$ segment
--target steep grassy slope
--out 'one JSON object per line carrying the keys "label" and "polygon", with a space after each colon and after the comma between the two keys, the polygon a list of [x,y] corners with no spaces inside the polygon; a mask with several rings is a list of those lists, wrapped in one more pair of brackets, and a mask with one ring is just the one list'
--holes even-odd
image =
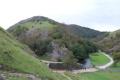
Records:
{"label": "steep grassy slope", "polygon": [[41,62],[39,62],[41,61],[37,59],[26,51],[27,46],[24,45],[19,43],[20,42],[18,42],[6,32],[1,28],[0,29],[0,65],[2,65],[2,70],[6,70],[18,72],[23,72],[32,74],[37,75],[42,79],[45,80],[45,79],[52,80],[64,80],[64,77],[60,75],[53,73],[46,67],[46,65]]}

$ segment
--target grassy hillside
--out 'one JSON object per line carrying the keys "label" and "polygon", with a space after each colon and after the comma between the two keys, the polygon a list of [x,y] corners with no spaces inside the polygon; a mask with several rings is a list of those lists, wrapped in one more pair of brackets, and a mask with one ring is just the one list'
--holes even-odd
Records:
{"label": "grassy hillside", "polygon": [[44,31],[50,30],[55,27],[58,26],[58,23],[54,21],[48,19],[48,18],[40,16],[38,16],[40,17],[37,16],[24,20],[21,21],[9,28],[8,31],[12,33],[12,34],[16,36],[20,36],[23,32],[25,32],[34,28],[35,29],[46,30]]}
{"label": "grassy hillside", "polygon": [[[29,18],[21,21],[10,27],[8,30],[10,32],[14,35],[16,35],[17,32],[21,32],[18,30],[20,28],[21,30],[24,29],[24,31],[25,31],[34,27],[35,28],[43,29],[47,29],[50,30],[48,29],[58,26],[56,27],[60,26],[64,26],[68,29],[71,30],[69,31],[76,35],[80,37],[88,38],[92,39],[93,38],[104,37],[106,33],[107,32],[102,32],[88,28],[73,24],[69,25],[60,23],[46,17],[40,16],[35,16],[30,18]],[[19,28],[17,28],[18,26]]]}
{"label": "grassy hillside", "polygon": [[98,40],[98,44],[101,48],[102,49],[105,51],[109,52],[113,52],[120,51],[120,45],[119,47],[120,43],[120,30],[119,30],[109,33],[109,35],[103,39],[99,41]]}
{"label": "grassy hillside", "polygon": [[6,32],[1,28],[0,29],[0,65],[2,65],[2,70],[6,70],[10,71],[21,72],[33,74],[39,76],[41,79],[46,80],[44,79],[53,80],[64,80],[64,77],[60,75],[53,73],[46,67],[46,65],[41,62],[39,62],[41,61],[37,59],[26,51],[26,47],[27,48],[25,45],[21,44],[18,42]]}
{"label": "grassy hillside", "polygon": [[[42,56],[46,55],[52,58],[50,59],[53,60],[58,61],[62,61],[61,59],[66,55],[64,54],[68,54],[68,52],[73,52],[71,53],[75,55],[74,56],[79,60],[77,61],[85,60],[83,59],[88,58],[89,53],[97,51],[97,49],[95,45],[93,43],[83,39],[81,35],[81,37],[75,34],[74,31],[71,30],[71,28],[69,28],[69,25],[59,23],[53,20],[49,19],[45,17],[37,16],[33,17],[32,17],[19,22],[8,29],[9,32],[13,35],[21,42],[28,45],[38,56]],[[86,31],[86,28],[85,29]],[[97,34],[97,31],[96,32]]]}
{"label": "grassy hillside", "polygon": [[73,25],[69,25],[68,28],[75,34],[81,37],[88,38],[86,39],[91,39],[103,37],[106,35],[106,32],[102,32],[95,30],[85,27],[84,27],[77,25],[71,24]]}

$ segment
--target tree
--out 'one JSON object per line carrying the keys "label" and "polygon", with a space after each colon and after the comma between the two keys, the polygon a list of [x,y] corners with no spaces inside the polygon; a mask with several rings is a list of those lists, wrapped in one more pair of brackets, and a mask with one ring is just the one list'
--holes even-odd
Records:
{"label": "tree", "polygon": [[67,55],[66,53],[63,59],[63,62],[65,66],[66,67],[68,68],[66,69],[72,70],[72,67],[77,65],[77,58],[76,60],[72,52],[71,51],[67,51]]}
{"label": "tree", "polygon": [[61,39],[63,36],[63,31],[59,28],[57,28],[59,27],[55,28],[51,35],[53,39]]}
{"label": "tree", "polygon": [[82,45],[78,44],[74,44],[74,46],[73,44],[71,49],[73,53],[73,54],[75,57],[76,58],[77,58],[79,62],[83,60],[88,57],[88,55],[83,45],[81,44]]}
{"label": "tree", "polygon": [[113,55],[114,62],[114,66],[117,66],[117,62],[118,64],[120,61],[120,52],[114,52]]}
{"label": "tree", "polygon": [[42,56],[48,52],[52,52],[52,47],[50,43],[51,42],[48,38],[47,40],[39,40],[32,44],[30,47],[35,53],[36,54],[39,56]]}
{"label": "tree", "polygon": [[15,29],[16,30],[12,32],[15,33],[15,36],[20,36],[22,32],[23,33],[24,33],[29,29],[23,26],[17,25],[19,26]]}
{"label": "tree", "polygon": [[84,43],[85,48],[87,53],[91,53],[99,51],[98,50],[97,46],[91,42],[87,41]]}
{"label": "tree", "polygon": [[89,54],[94,53],[92,52],[97,52],[97,48],[93,43],[86,41],[85,42],[81,42],[75,43],[71,45],[71,49],[70,50],[74,53],[72,54],[76,57],[74,58],[77,58],[79,62],[83,62],[86,58],[89,58]]}

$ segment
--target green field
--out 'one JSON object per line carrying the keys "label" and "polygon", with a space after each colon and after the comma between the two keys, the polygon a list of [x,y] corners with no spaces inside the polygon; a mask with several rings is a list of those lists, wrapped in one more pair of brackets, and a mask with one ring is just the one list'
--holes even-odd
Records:
{"label": "green field", "polygon": [[7,80],[30,80],[28,78],[24,76],[20,77],[14,76],[9,76]]}
{"label": "green field", "polygon": [[70,77],[71,79],[76,80],[120,80],[120,65],[119,63],[117,67],[113,67],[113,66],[103,71],[99,71],[90,73],[82,73],[76,74],[68,73],[67,71],[66,75]]}
{"label": "green field", "polygon": [[109,62],[110,61],[109,58],[108,59],[105,55],[101,54],[103,52],[96,52],[98,53],[94,53],[90,55],[90,58],[93,65],[98,66],[103,65]]}
{"label": "green field", "polygon": [[[113,71],[99,71],[99,72],[93,72],[93,73],[81,73],[81,74],[77,74],[76,76],[75,74],[70,74],[70,73],[69,74],[67,73],[68,76],[71,77],[73,80],[120,80],[120,71],[119,72],[113,72]],[[120,69],[119,69],[120,70]]]}
{"label": "green field", "polygon": [[42,28],[46,29],[44,28],[48,29],[52,29],[52,28],[57,26],[55,25],[54,25],[48,22],[49,21],[45,21],[43,22],[30,22],[22,24],[21,26],[24,25],[25,27],[32,28],[33,26],[37,28],[44,29]]}
{"label": "green field", "polygon": [[93,72],[89,73],[85,73],[73,74],[69,72],[66,72],[66,75],[70,77],[71,79],[76,80],[120,80],[120,63],[118,63],[118,65],[116,67],[112,66],[109,68],[105,70],[101,71]]}

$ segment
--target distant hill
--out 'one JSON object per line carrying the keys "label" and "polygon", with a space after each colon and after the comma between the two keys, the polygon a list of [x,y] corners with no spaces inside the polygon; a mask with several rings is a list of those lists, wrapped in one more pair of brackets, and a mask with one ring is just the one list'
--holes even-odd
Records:
{"label": "distant hill", "polygon": [[[72,51],[72,52],[76,57],[76,59],[79,53],[79,58],[80,59],[88,58],[90,53],[96,51],[96,46],[91,42],[84,39],[84,37],[88,37],[90,38],[94,37],[94,38],[102,34],[101,32],[86,28],[78,26],[68,25],[60,23],[45,17],[41,16],[35,16],[28,19],[23,20],[17,23],[9,28],[8,31],[9,32],[16,37],[19,41],[28,45],[37,55],[42,56],[47,54],[47,55],[51,57],[52,60],[61,60],[61,58],[63,58],[66,53],[66,51]],[[86,31],[83,34],[82,30]],[[93,31],[91,33],[87,32],[89,31]],[[79,52],[78,54],[77,49]],[[90,35],[87,34],[89,33]],[[76,48],[77,50],[75,50]]]}
{"label": "distant hill", "polygon": [[[101,36],[105,36],[103,35],[107,32],[102,32],[95,30],[85,27],[73,24],[69,25],[63,24],[55,21],[46,17],[40,16],[35,16],[30,18],[29,18],[21,21],[10,27],[8,30],[10,32],[14,35],[18,35],[17,36],[20,34],[20,30],[24,27],[24,31],[27,29],[33,28],[37,28],[41,29],[42,27],[46,28],[44,27],[49,28],[51,28],[57,26],[63,26],[70,30],[71,34],[73,33],[78,36],[81,37],[89,39],[87,38],[91,39],[89,38],[96,38]],[[20,28],[19,31],[17,31],[18,27]]]}
{"label": "distant hill", "polygon": [[46,65],[41,62],[31,54],[29,53],[32,53],[30,49],[25,45],[22,44],[15,40],[15,38],[13,37],[8,33],[1,28],[0,29],[0,70],[14,72],[20,72],[27,73],[35,75],[39,75],[37,76],[41,79],[40,80],[65,80],[63,79],[67,80],[64,77],[57,74],[55,74],[48,69]]}
{"label": "distant hill", "polygon": [[71,32],[72,32],[77,35],[84,38],[91,39],[100,37],[105,36],[103,35],[107,32],[102,32],[88,28],[77,25],[73,24],[69,25],[68,24],[68,28],[70,28]]}
{"label": "distant hill", "polygon": [[98,45],[100,45],[100,47],[104,50],[108,52],[111,52],[120,51],[120,30],[119,30],[109,33],[109,35],[102,39],[103,40],[98,41]]}

